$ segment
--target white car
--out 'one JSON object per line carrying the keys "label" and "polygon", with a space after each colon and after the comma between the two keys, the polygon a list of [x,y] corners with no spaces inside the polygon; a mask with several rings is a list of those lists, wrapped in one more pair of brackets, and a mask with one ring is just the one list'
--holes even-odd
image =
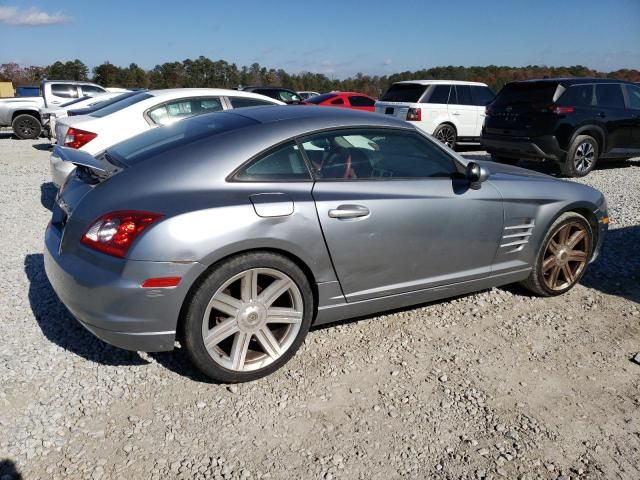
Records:
{"label": "white car", "polygon": [[[56,124],[56,136],[58,145],[82,150],[94,156],[120,142],[153,128],[158,128],[195,115],[236,108],[270,105],[284,105],[283,102],[261,95],[243,91],[205,88],[183,88],[177,89],[142,91],[110,104],[88,115],[72,116],[60,119]],[[73,164],[63,161],[53,152],[50,158],[51,173],[54,185],[61,186],[74,168]]]}
{"label": "white car", "polygon": [[375,109],[377,113],[392,115],[408,121],[415,122],[417,127],[449,146],[479,144],[480,137],[485,115],[485,106],[495,98],[495,93],[484,83],[442,80],[413,80],[394,83],[380,100],[375,103]]}
{"label": "white car", "polygon": [[95,107],[101,104],[106,104],[108,100],[114,99],[123,95],[123,93],[117,93],[107,92],[91,97],[84,97],[70,101],[59,106],[49,107],[43,107],[39,109],[41,122],[43,126],[48,132],[50,138],[55,138],[55,124],[57,119],[68,116],[68,110],[74,110]]}

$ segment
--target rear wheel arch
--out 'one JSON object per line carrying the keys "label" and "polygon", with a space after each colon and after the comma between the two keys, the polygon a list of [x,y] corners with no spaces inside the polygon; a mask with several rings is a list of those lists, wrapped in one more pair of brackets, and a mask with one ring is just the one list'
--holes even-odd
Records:
{"label": "rear wheel arch", "polygon": [[177,323],[176,333],[178,341],[182,339],[184,334],[184,318],[189,304],[193,296],[203,282],[215,268],[231,259],[242,255],[258,253],[270,253],[281,256],[291,261],[302,270],[310,285],[313,296],[313,314],[314,320],[317,313],[319,295],[318,291],[317,282],[311,268],[299,257],[287,251],[276,248],[266,247],[268,248],[260,248],[240,250],[218,259],[214,262],[207,266],[205,270],[193,281],[182,303]]}
{"label": "rear wheel arch", "polygon": [[605,152],[606,142],[606,135],[604,131],[601,127],[594,125],[586,125],[576,129],[573,133],[566,147],[567,151],[569,149],[577,137],[581,135],[586,135],[590,136],[595,139],[598,144],[599,155],[601,155]]}
{"label": "rear wheel arch", "polygon": [[22,115],[29,115],[35,118],[40,122],[41,122],[41,118],[39,112],[35,110],[30,110],[26,109],[28,110],[18,110],[14,112],[13,112],[11,120],[14,121],[17,116]]}

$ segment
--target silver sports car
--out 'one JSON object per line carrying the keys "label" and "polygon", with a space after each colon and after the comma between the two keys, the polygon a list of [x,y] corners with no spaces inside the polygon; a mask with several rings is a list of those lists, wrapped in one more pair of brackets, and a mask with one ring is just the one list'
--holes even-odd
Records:
{"label": "silver sports car", "polygon": [[549,296],[564,293],[577,283],[600,248],[609,221],[604,196],[592,188],[511,166],[466,160],[409,124],[385,115],[310,107],[259,107],[200,116],[166,128],[153,130],[121,143],[95,158],[77,150],[58,148],[57,154],[78,167],[59,192],[46,236],[46,271],[55,291],[74,316],[100,339],[122,348],[145,351],[172,350],[177,339],[199,369],[220,382],[250,381],[275,371],[292,357],[312,325],[338,321],[520,281],[535,294]]}

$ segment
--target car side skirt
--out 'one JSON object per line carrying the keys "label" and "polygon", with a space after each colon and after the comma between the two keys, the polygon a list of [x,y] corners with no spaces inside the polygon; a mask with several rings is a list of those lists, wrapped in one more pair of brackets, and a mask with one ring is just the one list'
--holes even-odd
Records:
{"label": "car side skirt", "polygon": [[466,294],[521,281],[527,278],[532,268],[527,268],[464,282],[430,288],[417,291],[348,303],[319,305],[314,325],[320,325],[348,319],[383,313],[388,311]]}

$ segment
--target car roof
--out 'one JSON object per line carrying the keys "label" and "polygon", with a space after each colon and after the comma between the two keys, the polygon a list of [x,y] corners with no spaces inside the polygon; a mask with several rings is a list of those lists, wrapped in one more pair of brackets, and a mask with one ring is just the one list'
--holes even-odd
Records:
{"label": "car roof", "polygon": [[328,92],[330,93],[338,95],[361,96],[368,97],[370,97],[367,95],[359,92],[343,91],[335,91],[333,92]]}
{"label": "car roof", "polygon": [[482,86],[488,86],[484,83],[478,82],[465,81],[453,80],[408,80],[404,81],[394,82],[394,84],[418,84],[422,85],[441,84],[469,85]]}
{"label": "car roof", "polygon": [[509,82],[511,83],[561,83],[567,85],[573,84],[592,83],[625,83],[634,84],[632,82],[621,80],[603,78],[593,77],[556,77],[552,78],[532,79]]}
{"label": "car roof", "polygon": [[374,113],[348,109],[329,108],[313,105],[290,105],[284,106],[250,107],[239,110],[228,110],[223,113],[242,116],[263,124],[279,122],[288,123],[297,123],[304,121],[312,129],[332,126],[336,127],[347,126],[382,126],[399,127],[407,129],[414,129],[413,125],[392,116],[379,115]]}
{"label": "car roof", "polygon": [[253,97],[256,95],[251,92],[238,90],[215,88],[176,88],[170,89],[149,90],[148,93],[155,97],[170,97],[174,96],[178,97],[187,96],[210,95],[240,96]]}

